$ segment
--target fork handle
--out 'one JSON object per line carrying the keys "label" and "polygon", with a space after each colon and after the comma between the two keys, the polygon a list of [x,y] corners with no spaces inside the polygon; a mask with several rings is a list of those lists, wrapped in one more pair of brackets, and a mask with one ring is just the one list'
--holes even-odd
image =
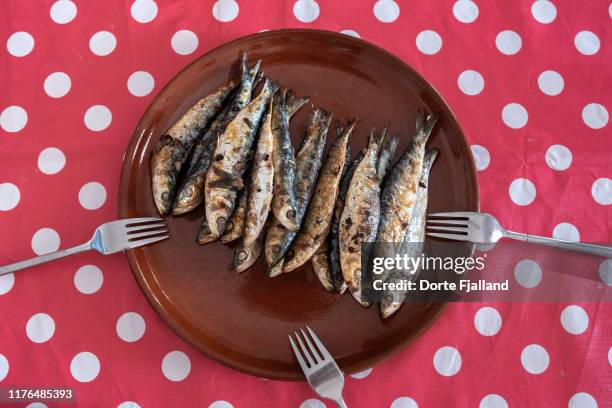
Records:
{"label": "fork handle", "polygon": [[42,255],[37,257],[18,262],[0,267],[0,276],[23,269],[41,264],[68,256],[74,254],[86,251],[91,249],[89,242],[81,245],[67,249]]}
{"label": "fork handle", "polygon": [[608,258],[612,258],[612,247],[569,241],[533,235],[518,233],[510,231],[506,231],[505,237],[530,243],[534,243],[554,247],[580,252],[596,255]]}

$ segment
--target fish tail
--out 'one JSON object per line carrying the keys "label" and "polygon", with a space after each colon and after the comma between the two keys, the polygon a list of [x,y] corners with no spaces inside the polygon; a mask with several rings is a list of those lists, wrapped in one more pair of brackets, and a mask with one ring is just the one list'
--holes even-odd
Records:
{"label": "fish tail", "polygon": [[421,124],[421,125],[417,130],[415,137],[415,142],[425,144],[431,134],[433,129],[437,122],[439,118],[439,113],[434,113],[436,114],[431,114],[427,116],[425,120]]}

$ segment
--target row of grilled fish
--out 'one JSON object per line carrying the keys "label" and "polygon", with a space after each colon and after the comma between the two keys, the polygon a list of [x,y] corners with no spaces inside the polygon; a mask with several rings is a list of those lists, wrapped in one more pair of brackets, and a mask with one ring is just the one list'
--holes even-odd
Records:
{"label": "row of grilled fish", "polygon": [[[361,298],[361,258],[362,244],[375,241],[392,242],[423,241],[429,171],[438,151],[425,152],[425,144],[438,118],[419,112],[415,135],[397,163],[390,168],[399,139],[372,131],[367,148],[351,163],[350,140],[357,123],[356,119],[336,128],[336,137],[325,157],[324,150],[333,115],[320,107],[311,113],[303,141],[295,154],[290,138],[289,120],[309,99],[297,97],[259,72],[260,62],[251,67],[243,54],[240,77],[228,81],[190,108],[161,138],[151,158],[152,188],[156,206],[161,216],[185,214],[203,204],[206,214],[198,235],[198,243],[203,244],[219,240],[225,243],[237,240],[234,263],[237,272],[245,272],[264,252],[270,277],[292,271],[309,262],[325,289],[342,293],[348,288],[355,299],[364,306],[370,305]],[[403,298],[396,293],[386,293],[380,305],[381,315],[387,317],[397,310]],[[395,271],[383,278],[390,281],[402,279],[403,275]],[[254,91],[262,81],[261,90],[253,97]]]}

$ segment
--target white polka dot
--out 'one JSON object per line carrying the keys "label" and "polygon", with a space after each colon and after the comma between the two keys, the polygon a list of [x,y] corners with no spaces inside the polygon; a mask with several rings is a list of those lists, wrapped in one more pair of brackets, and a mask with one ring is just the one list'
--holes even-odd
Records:
{"label": "white polka dot", "polygon": [[60,237],[58,233],[54,230],[50,228],[40,228],[33,236],[31,242],[31,246],[33,250],[37,255],[41,255],[57,251],[60,245]]}
{"label": "white polka dot", "polygon": [[488,151],[484,146],[478,145],[470,145],[471,149],[474,159],[477,171],[483,171],[489,166],[490,162],[490,155]]}
{"label": "white polka dot", "polygon": [[536,189],[534,185],[530,180],[523,178],[517,178],[510,184],[509,189],[509,194],[512,201],[516,204],[522,206],[526,206],[532,203],[536,196]]}
{"label": "white polka dot", "polygon": [[548,368],[549,362],[549,357],[548,353],[545,348],[537,344],[531,344],[524,348],[521,354],[521,363],[524,369],[531,374],[540,374],[544,372]]}
{"label": "white polka dot", "polygon": [[132,3],[131,10],[131,14],[134,20],[140,23],[148,23],[155,19],[158,12],[158,8],[156,3],[152,0],[136,0]]}
{"label": "white polka dot", "polygon": [[110,126],[112,119],[112,114],[110,110],[105,106],[101,105],[94,105],[87,110],[84,116],[84,122],[86,126],[89,130],[96,131],[100,131],[104,130]]}
{"label": "white polka dot", "polygon": [[43,343],[49,340],[53,335],[55,331],[55,324],[53,319],[50,315],[43,313],[37,313],[30,317],[26,325],[26,332],[27,336],[32,342],[37,343]]}
{"label": "white polka dot", "polygon": [[540,282],[542,277],[542,272],[540,267],[538,263],[534,261],[529,259],[525,259],[517,263],[514,270],[514,275],[517,282],[522,286],[526,288],[533,288],[537,286]]}
{"label": "white polka dot", "polygon": [[554,170],[561,171],[565,170],[569,168],[572,162],[572,154],[570,150],[566,147],[562,145],[551,145],[547,150],[545,156],[545,160],[547,164],[550,168]]}
{"label": "white polka dot", "polygon": [[509,127],[513,129],[519,129],[523,127],[527,124],[528,120],[528,113],[526,109],[521,105],[517,103],[510,103],[503,107],[502,114],[502,119],[505,124]]}
{"label": "white polka dot", "polygon": [[119,408],[141,408],[141,405],[133,401],[126,401],[121,403],[116,407]]}
{"label": "white polka dot", "polygon": [[89,182],[84,185],[80,188],[79,195],[78,194],[79,202],[83,208],[90,210],[95,210],[99,208],[103,205],[106,200],[107,195],[105,187],[101,184],[97,182]]}
{"label": "white polka dot", "polygon": [[593,184],[591,189],[591,193],[593,197],[596,202],[602,205],[608,205],[612,204],[612,180],[607,178],[598,178]]}
{"label": "white polka dot", "polygon": [[96,355],[90,352],[81,352],[76,355],[73,358],[70,365],[70,371],[75,380],[82,382],[89,382],[93,380],[98,376],[100,369],[100,363]]}
{"label": "white polka dot", "polygon": [[304,401],[300,404],[299,408],[326,408],[325,404],[319,400],[315,399],[309,399]]}
{"label": "white polka dot", "polygon": [[453,14],[457,20],[463,23],[472,23],[477,19],[479,12],[477,5],[473,1],[469,0],[459,0],[454,3],[453,8]]}
{"label": "white polka dot", "polygon": [[24,408],[48,408],[47,405],[44,404],[39,402],[35,402],[30,404],[29,404]]}
{"label": "white polka dot", "polygon": [[367,377],[371,374],[372,370],[372,368],[371,368],[364,370],[351,375],[352,378],[357,379],[363,379]]}
{"label": "white polka dot", "polygon": [[600,41],[596,34],[592,32],[588,31],[582,31],[575,35],[574,42],[576,48],[581,54],[589,56],[596,54],[600,48]]}
{"label": "white polka dot", "polygon": [[557,12],[555,5],[551,2],[547,0],[538,0],[533,3],[531,8],[531,12],[535,20],[541,23],[546,24],[553,22],[556,18]]}
{"label": "white polka dot", "polygon": [[117,43],[115,36],[111,32],[105,31],[101,31],[96,33],[90,38],[89,45],[90,49],[92,53],[98,56],[106,56],[112,53],[116,47]]}
{"label": "white polka dot", "polygon": [[492,336],[498,333],[502,326],[502,320],[501,316],[498,311],[494,308],[490,307],[481,307],[475,315],[474,320],[474,324],[476,329],[481,335],[486,336]]}
{"label": "white polka dot", "polygon": [[121,316],[118,320],[116,324],[116,328],[117,334],[123,341],[130,342],[134,342],[140,339],[144,335],[146,326],[145,322],[141,315],[137,313],[133,312],[127,312]]}
{"label": "white polka dot", "polygon": [[210,404],[208,408],[234,408],[232,404],[226,401],[220,400],[218,401],[216,401],[211,404]]}
{"label": "white polka dot", "polygon": [[344,30],[342,30],[341,33],[347,35],[357,38],[361,38],[361,36],[356,31],[348,29]]}
{"label": "white polka dot", "polygon": [[21,198],[20,191],[17,186],[11,183],[2,183],[0,186],[0,211],[8,211],[14,209],[18,204]]}
{"label": "white polka dot", "polygon": [[80,293],[85,294],[92,294],[98,291],[101,287],[103,283],[103,275],[101,270],[97,266],[91,265],[84,265],[78,269],[74,276],[74,284],[76,288]]}
{"label": "white polka dot", "polygon": [[612,347],[610,347],[610,349],[608,351],[608,361],[610,366],[612,366]]}
{"label": "white polka dot", "polygon": [[12,34],[8,39],[6,45],[8,52],[12,55],[16,57],[23,57],[29,54],[33,50],[35,42],[31,34],[27,32],[20,31]]}
{"label": "white polka dot", "polygon": [[54,2],[50,9],[50,16],[52,20],[56,23],[61,24],[66,24],[72,21],[76,17],[77,13],[77,8],[74,2],[67,0],[59,0]]}
{"label": "white polka dot", "polygon": [[294,4],[293,9],[293,13],[296,18],[300,21],[304,23],[308,23],[312,22],[318,18],[320,11],[318,3],[314,0],[297,0]]}
{"label": "white polka dot", "polygon": [[571,334],[575,334],[575,335],[584,333],[588,329],[589,320],[588,316],[586,312],[582,307],[575,305],[570,305],[563,310],[560,317],[561,324],[566,331]]}
{"label": "white polka dot", "polygon": [[136,71],[128,77],[127,85],[129,92],[133,95],[139,97],[146,96],[153,90],[154,86],[154,80],[153,76],[149,73],[145,71]]}
{"label": "white polka dot", "polygon": [[393,401],[390,407],[391,408],[418,408],[418,405],[415,400],[409,397],[399,397]]}
{"label": "white polka dot", "polygon": [[480,73],[474,70],[466,70],[461,73],[458,78],[458,86],[462,92],[468,95],[476,95],[482,92],[484,88],[484,79]]}
{"label": "white polka dot", "polygon": [[2,381],[7,375],[9,371],[9,363],[5,356],[1,354],[0,355],[0,381]]}
{"label": "white polka dot", "polygon": [[597,408],[598,406],[596,400],[589,394],[584,392],[580,392],[575,394],[569,399],[568,404],[568,408]]}
{"label": "white polka dot", "polygon": [[419,51],[427,55],[431,55],[435,54],[441,50],[442,46],[442,39],[438,33],[434,31],[430,30],[426,30],[419,33],[416,38],[416,45]]}
{"label": "white polka dot", "polygon": [[234,20],[238,16],[239,12],[239,4],[234,0],[217,0],[213,6],[212,13],[215,19],[221,22],[228,22]]}
{"label": "white polka dot", "polygon": [[164,375],[168,380],[177,382],[185,379],[189,375],[191,368],[191,364],[187,355],[180,351],[171,351],[163,358],[162,365],[162,371]]}
{"label": "white polka dot", "polygon": [[561,93],[564,87],[564,80],[562,76],[558,73],[552,70],[548,70],[541,73],[538,78],[538,86],[541,91],[545,94],[551,96],[555,96]]}
{"label": "white polka dot", "polygon": [[[599,267],[599,275],[602,281],[608,285],[608,286],[612,286],[612,259],[607,259],[603,261],[602,261]],[[0,294],[2,294],[1,286],[2,288],[1,282],[0,281]]]}
{"label": "white polka dot", "polygon": [[198,38],[194,32],[187,30],[179,30],[172,36],[171,43],[172,48],[177,54],[182,55],[188,55],[192,53],[197,49],[198,45]]}
{"label": "white polka dot", "polygon": [[585,124],[589,127],[593,129],[600,129],[604,127],[608,123],[609,117],[608,111],[606,109],[603,105],[596,103],[591,103],[586,105],[583,109],[582,114],[582,118]]}
{"label": "white polka dot", "polygon": [[64,153],[59,149],[54,147],[50,147],[42,150],[39,154],[37,164],[40,171],[45,174],[50,175],[56,174],[62,170],[65,166],[66,160]]}
{"label": "white polka dot", "polygon": [[0,115],[0,126],[4,131],[12,133],[17,132],[23,129],[26,125],[28,120],[28,116],[26,111],[22,107],[18,106],[10,106],[5,108]]}
{"label": "white polka dot", "polygon": [[513,55],[519,52],[522,46],[522,40],[518,33],[510,30],[506,30],[499,33],[496,37],[495,41],[497,49],[502,53],[506,55]]}
{"label": "white polka dot", "polygon": [[71,87],[71,80],[69,76],[65,73],[61,72],[56,72],[51,74],[45,79],[44,84],[44,89],[46,94],[51,97],[56,98],[60,98],[66,95],[69,91]]}
{"label": "white polka dot", "polygon": [[461,356],[459,352],[456,348],[448,346],[444,346],[437,350],[434,356],[433,361],[434,367],[439,374],[443,376],[452,376],[456,374],[460,370],[462,362]]}
{"label": "white polka dot", "polygon": [[14,284],[14,276],[13,272],[8,274],[2,275],[0,277],[0,295],[3,295],[9,292],[12,288]]}
{"label": "white polka dot", "polygon": [[553,232],[553,238],[558,239],[569,241],[580,242],[580,235],[578,229],[573,225],[569,223],[560,223],[554,227]]}
{"label": "white polka dot", "polygon": [[508,408],[508,405],[504,398],[497,394],[488,394],[480,401],[479,408]]}
{"label": "white polka dot", "polygon": [[394,21],[399,17],[400,11],[399,5],[393,0],[378,0],[375,4],[373,10],[375,17],[380,21],[386,23],[390,23]]}

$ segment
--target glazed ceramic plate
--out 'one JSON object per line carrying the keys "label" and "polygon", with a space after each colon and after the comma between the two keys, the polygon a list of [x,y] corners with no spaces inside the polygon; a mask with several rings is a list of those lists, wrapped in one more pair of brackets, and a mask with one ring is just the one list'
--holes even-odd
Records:
{"label": "glazed ceramic plate", "polygon": [[[217,243],[201,246],[196,243],[196,236],[205,212],[200,208],[184,216],[167,218],[172,238],[156,245],[129,251],[128,257],[133,272],[147,298],[162,317],[180,336],[207,355],[232,368],[260,377],[291,380],[304,378],[290,350],[287,334],[308,324],[319,335],[345,372],[350,373],[370,367],[386,357],[403,349],[430,325],[443,308],[443,303],[410,303],[386,321],[381,320],[376,307],[363,309],[350,296],[328,293],[321,287],[309,264],[293,272],[268,279],[263,257],[249,270],[239,276],[232,269],[233,247]],[[365,146],[371,127],[387,125],[391,134],[402,135],[398,151],[403,151],[414,128],[417,107],[440,113],[441,117],[429,143],[441,151],[430,177],[429,211],[456,210],[478,211],[478,191],[474,165],[468,144],[453,114],[438,93],[411,68],[389,53],[371,44],[342,34],[310,30],[282,30],[262,33],[238,39],[213,50],[186,67],[157,96],[142,118],[129,145],[122,174],[119,206],[121,218],[157,215],[151,192],[150,156],[161,134],[193,104],[237,72],[239,56],[246,50],[251,61],[263,59],[262,68],[268,76],[293,89],[297,95],[309,95],[312,103],[332,111],[337,119],[359,118],[360,122],[352,139],[353,155]],[[309,108],[303,108],[293,119],[290,127],[294,146],[303,138]],[[471,248],[465,247],[464,252],[449,255],[469,255]]]}

